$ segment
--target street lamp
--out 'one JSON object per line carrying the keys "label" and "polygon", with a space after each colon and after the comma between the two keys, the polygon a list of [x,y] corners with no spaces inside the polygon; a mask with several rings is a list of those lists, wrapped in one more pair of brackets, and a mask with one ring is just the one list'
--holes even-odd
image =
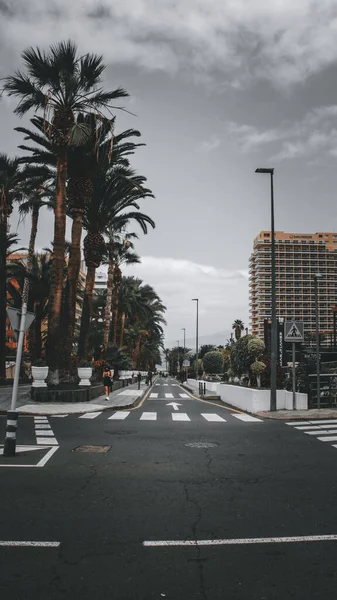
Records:
{"label": "street lamp", "polygon": [[316,359],[317,381],[317,408],[320,409],[320,359],[319,336],[319,322],[318,299],[318,279],[322,279],[322,275],[319,273],[314,274],[314,280],[315,302],[315,308],[316,330]]}
{"label": "street lamp", "polygon": [[271,179],[271,269],[272,273],[271,290],[272,301],[271,316],[272,323],[271,324],[271,382],[270,405],[270,411],[276,411],[277,385],[277,330],[276,307],[276,275],[275,252],[275,238],[274,215],[274,188],[273,184],[274,168],[259,168],[254,172],[261,174],[269,174]]}
{"label": "street lamp", "polygon": [[198,317],[199,309],[199,299],[197,298],[191,300],[194,301],[197,303],[196,320],[196,380],[198,381],[199,378],[198,373],[198,325],[199,315]]}
{"label": "street lamp", "polygon": [[179,357],[179,340],[177,340],[177,370],[178,374],[180,372]]}
{"label": "street lamp", "polygon": [[[184,345],[183,356],[185,360],[186,344],[186,329],[184,328],[182,328],[182,330],[184,333]],[[187,366],[186,368],[186,382],[187,380]]]}

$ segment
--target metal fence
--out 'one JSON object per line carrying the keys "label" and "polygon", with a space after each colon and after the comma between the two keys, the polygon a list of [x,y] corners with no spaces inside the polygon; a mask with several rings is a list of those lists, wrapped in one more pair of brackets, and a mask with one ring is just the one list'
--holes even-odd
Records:
{"label": "metal fence", "polygon": [[[337,408],[337,373],[324,373],[320,375],[320,408]],[[309,377],[310,382],[308,400],[309,408],[317,408],[318,404],[317,399],[317,374],[310,374]]]}

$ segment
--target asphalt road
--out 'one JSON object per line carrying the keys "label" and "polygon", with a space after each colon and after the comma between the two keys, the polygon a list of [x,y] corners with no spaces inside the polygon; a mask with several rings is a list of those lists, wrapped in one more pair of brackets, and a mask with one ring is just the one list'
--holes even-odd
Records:
{"label": "asphalt road", "polygon": [[[248,543],[204,546],[202,540],[217,540],[309,536],[337,534],[336,487],[337,448],[278,421],[242,421],[240,413],[183,396],[187,392],[163,379],[165,384],[154,387],[149,398],[138,408],[116,419],[114,412],[104,412],[91,418],[72,416],[49,419],[50,426],[60,446],[43,468],[0,468],[0,597],[9,600],[92,600],[151,600],[165,598],[173,600],[279,600],[335,597],[337,541],[281,543]],[[19,444],[33,444],[37,426],[32,417],[20,418]],[[59,547],[2,547],[1,541],[60,541]],[[76,451],[82,445],[111,446],[107,453],[89,453]],[[191,540],[194,546],[151,546],[143,544],[161,541],[181,542]]]}

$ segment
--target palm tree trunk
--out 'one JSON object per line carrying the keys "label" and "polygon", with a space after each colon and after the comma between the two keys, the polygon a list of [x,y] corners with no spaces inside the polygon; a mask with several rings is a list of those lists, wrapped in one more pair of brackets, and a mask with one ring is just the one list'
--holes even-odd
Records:
{"label": "palm tree trunk", "polygon": [[0,216],[0,279],[1,283],[0,288],[0,381],[6,379],[6,321],[7,315],[6,310],[7,300],[6,277],[6,246],[7,224],[7,220],[6,216]]}
{"label": "palm tree trunk", "polygon": [[[39,206],[34,204],[32,211],[32,219],[30,236],[28,249],[27,260],[27,277],[25,277],[22,298],[22,304],[28,304],[29,290],[29,277],[28,277],[32,270],[33,260],[35,249],[35,245],[37,233],[39,216]],[[35,323],[30,329],[28,333],[28,344],[29,354],[32,361],[39,357],[36,352],[36,316],[35,318]]]}
{"label": "palm tree trunk", "polygon": [[63,347],[63,355],[64,365],[70,365],[74,338],[78,284],[81,260],[81,250],[80,248],[82,232],[82,213],[75,213],[73,217],[71,240],[71,246],[68,267],[66,297],[64,332]]}
{"label": "palm tree trunk", "polygon": [[88,341],[89,331],[92,315],[92,301],[95,279],[96,267],[90,266],[87,271],[85,292],[82,312],[80,334],[79,338],[78,357],[81,358],[88,358]]}
{"label": "palm tree trunk", "polygon": [[117,332],[118,322],[119,302],[119,284],[115,283],[114,294],[114,300],[113,321],[113,342],[116,346],[117,342]]}
{"label": "palm tree trunk", "polygon": [[105,311],[104,320],[104,326],[103,349],[103,356],[105,359],[108,346],[111,322],[111,316],[112,298],[114,283],[114,262],[110,259],[108,270],[107,291]]}
{"label": "palm tree trunk", "polygon": [[54,222],[54,236],[53,257],[49,303],[48,326],[48,349],[49,383],[56,385],[59,383],[59,368],[61,344],[61,321],[62,299],[64,276],[65,246],[66,216],[66,191],[67,169],[67,149],[63,147],[57,160],[57,174],[55,204],[54,213],[55,217]]}
{"label": "palm tree trunk", "polygon": [[121,323],[120,340],[120,346],[122,349],[124,338],[125,320],[125,313],[122,313],[121,318]]}

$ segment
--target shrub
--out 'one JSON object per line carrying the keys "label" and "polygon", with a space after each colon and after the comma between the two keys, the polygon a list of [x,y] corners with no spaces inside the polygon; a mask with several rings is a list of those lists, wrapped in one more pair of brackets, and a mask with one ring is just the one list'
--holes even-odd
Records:
{"label": "shrub", "polygon": [[222,352],[216,351],[213,351],[206,353],[203,359],[203,364],[205,372],[211,374],[217,374],[223,372],[224,362],[224,358]]}
{"label": "shrub", "polygon": [[37,367],[46,367],[47,365],[46,361],[44,359],[40,358],[33,361],[32,366]]}
{"label": "shrub", "polygon": [[85,368],[92,367],[92,363],[90,361],[84,360],[80,360],[78,366],[80,368]]}
{"label": "shrub", "polygon": [[248,351],[252,359],[258,359],[263,355],[265,350],[265,345],[264,343],[261,339],[253,337],[255,338],[250,339],[248,343]]}

